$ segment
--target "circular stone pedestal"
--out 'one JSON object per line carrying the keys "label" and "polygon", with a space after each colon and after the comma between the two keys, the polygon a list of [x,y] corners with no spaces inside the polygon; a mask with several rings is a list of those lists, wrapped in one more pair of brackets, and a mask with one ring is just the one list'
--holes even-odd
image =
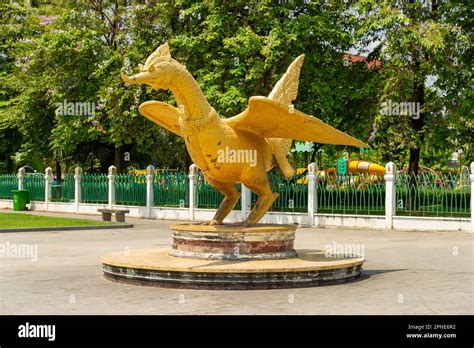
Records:
{"label": "circular stone pedestal", "polygon": [[304,287],[345,282],[353,280],[360,276],[364,260],[361,256],[348,258],[326,256],[323,251],[313,250],[293,250],[293,243],[296,227],[291,225],[259,225],[249,228],[230,226],[207,226],[184,224],[180,225],[172,225],[173,235],[173,249],[136,250],[128,252],[116,252],[103,256],[101,260],[105,277],[111,280],[142,285],[177,288],[206,289],[262,289]]}
{"label": "circular stone pedestal", "polygon": [[290,225],[278,225],[264,224],[251,227],[247,227],[227,225],[219,225],[211,226],[191,224],[174,224],[169,226],[173,232],[172,237],[173,241],[170,255],[180,257],[203,259],[246,260],[247,259],[282,259],[295,257],[296,253],[293,248],[293,244],[295,237],[296,226]]}

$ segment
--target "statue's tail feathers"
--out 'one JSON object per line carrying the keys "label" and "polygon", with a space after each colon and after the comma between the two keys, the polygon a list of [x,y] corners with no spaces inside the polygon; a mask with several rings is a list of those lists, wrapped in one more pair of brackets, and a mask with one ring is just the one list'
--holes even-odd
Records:
{"label": "statue's tail feathers", "polygon": [[278,162],[278,166],[281,172],[285,179],[289,179],[293,177],[296,173],[296,171],[290,164],[286,158],[284,159],[286,160]]}
{"label": "statue's tail feathers", "polygon": [[272,153],[277,164],[283,176],[288,179],[294,176],[296,172],[288,161],[287,155],[292,144],[292,140],[284,138],[266,138],[267,141],[272,149]]}

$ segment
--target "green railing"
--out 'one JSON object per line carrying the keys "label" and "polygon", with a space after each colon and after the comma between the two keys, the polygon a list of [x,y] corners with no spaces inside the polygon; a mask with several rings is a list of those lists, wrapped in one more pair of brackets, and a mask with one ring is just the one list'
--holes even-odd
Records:
{"label": "green railing", "polygon": [[[197,177],[196,188],[196,204],[198,208],[211,209],[217,209],[225,196],[209,184],[202,173],[203,172],[199,172]],[[233,210],[241,210],[241,201],[240,198]],[[240,192],[241,190],[241,185],[235,185],[236,189]]]}
{"label": "green railing", "polygon": [[189,178],[187,173],[178,171],[171,171],[165,170],[163,171],[159,171],[155,174],[154,179],[153,196],[154,194],[154,206],[189,207]]}
{"label": "green railing", "polygon": [[438,173],[424,172],[417,175],[409,175],[405,173],[397,175],[396,182],[396,215],[402,216],[453,217],[470,217],[470,196],[471,194],[468,180],[463,180],[462,176],[457,173]]}
{"label": "green railing", "polygon": [[124,174],[117,174],[115,178],[115,200],[116,204],[121,205],[125,205],[146,206],[146,175]]}
{"label": "green railing", "polygon": [[346,175],[336,175],[318,178],[316,187],[317,191],[318,202],[317,213],[343,214],[372,215],[381,215],[385,214],[385,184],[382,178],[374,175],[363,174],[355,175],[350,174]]}
{"label": "green railing", "polygon": [[[320,178],[317,183],[318,197],[318,212],[324,213],[341,214],[383,215],[385,203],[385,186],[381,178],[367,175],[348,175],[335,178],[330,182]],[[307,212],[308,187],[305,173],[298,175],[289,180],[284,179],[278,171],[272,171],[268,174],[272,191],[280,195],[269,211],[282,212]],[[217,208],[224,197],[208,183],[200,172],[197,187],[200,208]],[[250,204],[254,205],[258,197],[252,191]],[[240,200],[239,202],[235,209],[240,209]]]}
{"label": "green railing", "polygon": [[203,172],[199,172],[197,176],[196,189],[197,194],[196,197],[196,206],[200,208],[211,209],[218,208],[224,197],[222,194],[209,184],[202,173]]}
{"label": "green railing", "polygon": [[33,201],[44,201],[45,195],[45,180],[43,175],[25,175],[23,182],[23,188],[29,191],[29,199]]}
{"label": "green railing", "polygon": [[75,188],[75,184],[74,175],[72,174],[66,174],[61,184],[61,196],[63,201],[68,202],[73,202],[74,200]]}
{"label": "green railing", "polygon": [[[307,185],[303,183],[298,184],[299,176],[290,180],[283,179],[278,171],[273,171],[269,173],[269,180],[273,192],[279,193],[279,196],[269,211],[293,211],[297,212],[306,210],[307,202]],[[224,197],[221,193],[211,186],[200,171],[197,182],[198,206],[200,208],[218,208]],[[251,203],[253,207],[258,197],[253,191],[252,191],[251,196]],[[241,200],[239,200],[234,209],[239,211],[241,208]],[[236,185],[236,188],[240,193],[241,185]]]}
{"label": "green railing", "polygon": [[18,188],[18,179],[16,175],[12,174],[3,174],[1,175],[0,176],[0,198],[3,199],[11,199],[12,195],[11,191],[13,190],[17,190]]}
{"label": "green railing", "polygon": [[[455,172],[445,173],[424,172],[414,176],[399,173],[396,178],[396,215],[403,216],[470,217],[470,188],[469,177]],[[385,211],[385,184],[382,178],[365,174],[357,175],[325,175],[319,174],[316,185],[318,213],[370,215],[383,215]],[[273,192],[279,193],[279,197],[269,211],[294,212],[307,212],[308,185],[305,174],[300,174],[289,180],[283,179],[278,171],[271,171],[269,175],[270,184]],[[189,184],[188,173],[176,171],[165,170],[157,172],[154,178],[153,193],[155,206],[172,207],[189,207]],[[146,175],[118,174],[115,179],[115,192],[116,204],[142,206],[146,206]],[[108,179],[106,174],[83,174],[81,180],[81,202],[106,204],[108,200]],[[202,208],[217,209],[224,196],[211,186],[201,172],[197,175],[196,200],[197,207]],[[70,202],[74,201],[74,176],[67,173],[60,185],[52,185],[51,195],[52,201]],[[44,200],[44,175],[25,175],[23,188],[29,190],[30,200]],[[17,189],[18,184],[16,174],[2,174],[0,178],[0,198],[12,199],[11,191]],[[252,191],[251,204],[255,204],[257,197]],[[234,209],[241,209],[240,199]],[[241,186],[235,185],[239,191]]]}
{"label": "green railing", "polygon": [[81,178],[81,202],[88,203],[108,203],[108,178],[106,174],[84,174]]}
{"label": "green railing", "polygon": [[[279,196],[272,206],[269,211],[294,212],[303,212],[307,211],[307,185],[305,179],[307,175],[297,175],[289,180],[283,178],[278,170],[274,170],[269,173],[269,180],[272,191],[278,193]],[[258,197],[252,192],[252,207]]]}
{"label": "green railing", "polygon": [[60,185],[52,183],[51,188],[51,201],[60,202],[74,202],[74,191],[75,186],[74,179],[74,174],[66,174]]}

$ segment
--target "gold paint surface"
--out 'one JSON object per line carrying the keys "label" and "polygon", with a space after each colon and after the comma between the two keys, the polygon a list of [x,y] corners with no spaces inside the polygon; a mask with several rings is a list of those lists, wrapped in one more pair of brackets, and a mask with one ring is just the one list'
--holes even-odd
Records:
{"label": "gold paint surface", "polygon": [[255,225],[265,214],[279,195],[272,192],[266,173],[277,166],[285,178],[290,178],[296,173],[287,160],[287,155],[293,140],[310,141],[321,143],[368,147],[366,144],[326,124],[317,118],[306,114],[294,108],[293,103],[297,96],[301,68],[303,64],[304,55],[298,56],[288,68],[268,96],[250,96],[247,108],[238,115],[228,118],[222,118],[208,102],[197,82],[185,66],[172,58],[166,42],[149,56],[144,65],[139,65],[140,73],[130,77],[122,74],[122,80],[127,84],[146,84],[156,89],[170,89],[178,103],[176,107],[157,101],[148,101],[140,105],[139,110],[143,116],[164,128],[184,138],[188,152],[193,161],[200,169],[209,183],[225,196],[214,218],[206,223],[212,225],[221,224],[238,201],[239,195],[235,188],[235,184],[242,183],[260,197],[244,223],[248,226]]}

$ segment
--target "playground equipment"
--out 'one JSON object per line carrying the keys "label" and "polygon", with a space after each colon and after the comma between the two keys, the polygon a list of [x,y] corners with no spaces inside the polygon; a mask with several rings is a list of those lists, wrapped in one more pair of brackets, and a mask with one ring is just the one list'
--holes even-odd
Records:
{"label": "playground equipment", "polygon": [[[338,162],[337,168],[331,168],[323,169],[318,171],[318,182],[325,182],[328,187],[338,188],[338,187],[343,189],[349,185],[357,185],[357,190],[365,187],[369,184],[377,184],[382,182],[385,172],[385,168],[378,164],[372,162],[356,159],[348,159],[340,158]],[[297,180],[297,184],[307,184],[307,178],[301,178]],[[307,168],[298,168],[297,174],[304,174]],[[342,176],[345,180],[340,180]]]}
{"label": "playground equipment", "polygon": [[378,164],[366,161],[355,159],[349,159],[347,165],[349,173],[354,174],[366,173],[372,176],[375,175],[382,178],[385,173],[385,168],[382,166]]}

